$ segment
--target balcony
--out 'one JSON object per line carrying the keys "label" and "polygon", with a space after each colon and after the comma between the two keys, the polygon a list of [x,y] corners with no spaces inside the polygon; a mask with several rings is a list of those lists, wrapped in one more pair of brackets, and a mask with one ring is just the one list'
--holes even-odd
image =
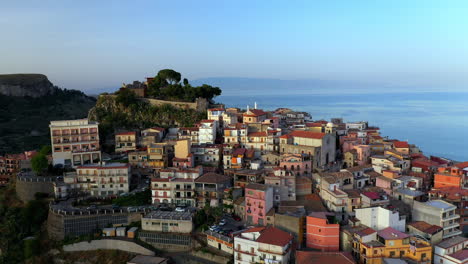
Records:
{"label": "balcony", "polygon": [[452,214],[454,215],[445,216],[447,217],[442,218],[442,221],[447,221],[456,219],[460,218],[460,215],[456,214]]}

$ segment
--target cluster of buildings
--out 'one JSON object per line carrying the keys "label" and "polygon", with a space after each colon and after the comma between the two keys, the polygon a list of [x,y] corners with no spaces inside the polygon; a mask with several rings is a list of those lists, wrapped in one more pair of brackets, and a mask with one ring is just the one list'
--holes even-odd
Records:
{"label": "cluster of buildings", "polygon": [[[132,191],[132,171],[146,170],[152,172],[148,186],[153,206],[190,208],[194,210],[154,211],[141,213],[140,239],[159,248],[186,249],[193,245],[194,217],[196,210],[207,207],[221,207],[225,212],[239,217],[246,227],[228,234],[212,231],[203,233],[209,246],[232,256],[234,263],[313,263],[324,261],[338,261],[342,263],[464,263],[468,262],[467,233],[468,162],[458,163],[438,157],[426,156],[415,146],[407,142],[382,137],[378,127],[369,126],[367,122],[345,122],[338,117],[328,121],[312,121],[310,115],[283,108],[272,111],[260,110],[255,106],[246,110],[220,107],[207,109],[207,118],[191,127],[158,128],[154,127],[141,130],[115,132],[114,153],[101,153],[98,123],[85,120],[52,121],[50,125],[53,163],[73,168],[55,188],[56,197],[67,197],[77,195],[104,197],[120,195]],[[129,162],[119,163],[103,160],[109,154]]]}

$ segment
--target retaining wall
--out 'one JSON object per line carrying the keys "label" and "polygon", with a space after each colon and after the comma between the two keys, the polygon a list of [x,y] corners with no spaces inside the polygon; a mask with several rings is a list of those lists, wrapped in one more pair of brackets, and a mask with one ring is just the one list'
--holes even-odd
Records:
{"label": "retaining wall", "polygon": [[155,254],[154,252],[139,245],[134,242],[122,240],[114,239],[104,239],[100,240],[93,240],[89,242],[86,241],[72,244],[63,246],[63,250],[67,252],[82,251],[86,251],[102,249],[109,250],[119,250],[133,253],[143,255],[154,256]]}

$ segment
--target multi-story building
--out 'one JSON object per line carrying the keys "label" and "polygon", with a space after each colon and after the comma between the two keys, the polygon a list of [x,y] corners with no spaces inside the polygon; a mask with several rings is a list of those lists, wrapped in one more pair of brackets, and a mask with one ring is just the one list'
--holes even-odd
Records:
{"label": "multi-story building", "polygon": [[295,130],[288,134],[284,135],[280,137],[280,153],[308,154],[309,156],[313,156],[313,163],[314,167],[320,167],[325,165],[331,162],[335,161],[336,149],[336,136],[332,133],[319,133],[307,131],[303,131]]}
{"label": "multi-story building", "polygon": [[94,164],[101,161],[101,155],[99,142],[98,123],[89,121],[88,119],[80,119],[74,120],[51,121],[49,126],[51,137],[53,165],[61,164],[65,166],[77,166],[87,164]]}
{"label": "multi-story building", "polygon": [[163,169],[159,170],[159,177],[151,179],[152,200],[153,204],[170,204],[178,206],[196,206],[195,184],[194,180],[202,174],[203,168],[200,166],[186,169],[179,168]]}
{"label": "multi-story building", "polygon": [[246,153],[246,149],[244,148],[237,148],[233,149],[224,147],[226,148],[223,148],[223,165],[224,169],[240,169],[244,168],[244,158]]}
{"label": "multi-story building", "polygon": [[273,206],[273,188],[267,185],[251,183],[245,187],[245,213],[247,222],[251,224],[260,225],[265,225],[267,221],[266,220],[267,214]]}
{"label": "multi-story building", "polygon": [[436,173],[434,173],[434,188],[452,187],[456,187],[461,188],[464,184],[464,175],[468,172],[466,172],[462,169],[461,169],[456,166],[452,166],[454,167],[439,167]]}
{"label": "multi-story building", "polygon": [[350,172],[344,171],[332,173],[314,174],[315,176],[319,175],[320,176],[315,178],[317,183],[319,187],[319,194],[326,206],[330,211],[335,212],[338,221],[345,221],[348,219],[350,211],[347,205],[349,198],[348,194],[342,190],[347,190],[352,189],[353,183],[353,176]]}
{"label": "multi-story building", "polygon": [[358,220],[364,225],[376,230],[381,230],[386,228],[391,227],[399,231],[404,232],[406,224],[406,216],[400,216],[399,211],[393,211],[380,207],[373,207],[369,208],[365,208],[355,209],[355,215]]}
{"label": "multi-story building", "polygon": [[216,139],[217,133],[218,121],[216,120],[201,120],[200,123],[199,129],[198,142],[200,144],[214,144]]}
{"label": "multi-story building", "polygon": [[229,125],[229,126],[224,128],[224,143],[227,144],[231,145],[242,144],[246,142],[247,142],[247,140],[248,128],[246,124],[241,123],[237,123],[233,125]]}
{"label": "multi-story building", "polygon": [[137,136],[135,131],[127,131],[129,132],[124,132],[116,133],[115,136],[115,152],[123,152],[132,151],[136,150],[137,144]]}
{"label": "multi-story building", "polygon": [[429,199],[440,199],[450,203],[457,207],[456,213],[460,215],[460,228],[464,233],[468,233],[468,190],[460,188],[454,187],[443,187],[445,188],[434,189],[428,192]]}
{"label": "multi-story building", "polygon": [[280,162],[279,167],[288,172],[294,175],[301,176],[311,176],[312,168],[312,162],[311,157],[305,154],[282,154]]}
{"label": "multi-story building", "polygon": [[334,214],[325,212],[313,212],[307,216],[307,220],[306,239],[307,247],[317,249],[323,251],[339,251],[340,238],[339,237],[340,232],[340,228],[339,224],[335,222]]}
{"label": "multi-story building", "polygon": [[160,211],[154,211],[147,214],[141,218],[141,226],[142,230],[147,231],[159,232],[182,233],[190,233],[193,231],[192,212]]}
{"label": "multi-story building", "polygon": [[408,234],[404,233],[390,227],[389,227],[376,233],[372,233],[361,237],[356,233],[356,239],[353,246],[355,255],[359,262],[359,263],[374,264],[383,264],[383,258],[390,258],[394,259],[398,258],[403,259],[407,259],[416,263],[427,264],[431,263],[432,257],[432,248],[430,244],[424,240],[409,236]]}
{"label": "multi-story building", "polygon": [[170,161],[171,163],[174,153],[174,148],[173,144],[170,144],[166,142],[164,143],[157,143],[151,144],[147,146],[148,158],[148,165],[154,168],[165,168],[170,166]]}
{"label": "multi-story building", "polygon": [[91,164],[78,166],[74,172],[65,173],[64,182],[67,186],[68,192],[83,192],[96,197],[114,196],[123,193],[128,193],[129,189],[131,172],[129,164],[119,163],[110,163],[108,164]]}
{"label": "multi-story building", "polygon": [[261,156],[267,149],[267,142],[268,134],[265,130],[265,132],[254,132],[248,133],[246,142],[242,142],[242,147],[255,150],[256,156],[257,157]]}
{"label": "multi-story building", "polygon": [[217,167],[219,166],[221,161],[222,145],[216,144],[203,144],[199,145],[192,145],[191,152],[193,156],[195,165],[201,165],[208,166]]}
{"label": "multi-story building", "polygon": [[224,190],[232,186],[232,178],[228,176],[220,174],[212,173],[207,173],[195,179],[195,189],[197,193],[197,202],[199,207],[203,207],[207,205],[214,207],[218,206],[222,201]]}
{"label": "multi-story building", "polygon": [[225,170],[225,174],[230,175],[232,175],[234,180],[234,186],[239,186],[244,188],[244,187],[250,183],[260,183],[264,181],[265,174],[265,170],[260,170],[242,169],[238,170],[234,169],[229,169],[231,170]]}
{"label": "multi-story building", "polygon": [[181,127],[183,128],[179,128],[177,132],[177,138],[180,139],[189,139],[192,144],[198,144],[199,142],[199,128],[197,127]]}
{"label": "multi-story building", "polygon": [[381,173],[385,170],[399,171],[405,171],[409,170],[410,166],[410,161],[408,160],[403,159],[399,159],[393,156],[387,155],[375,155],[371,157],[371,163],[375,171]]}
{"label": "multi-story building", "polygon": [[459,236],[456,236],[449,239],[447,239],[434,246],[434,263],[439,264],[466,264],[468,261],[468,238]]}
{"label": "multi-story building", "polygon": [[407,226],[407,233],[413,235],[417,235],[426,239],[433,245],[437,244],[442,240],[443,236],[443,228],[439,226],[429,224],[423,221],[414,221],[416,222],[409,223]]}
{"label": "multi-story building", "polygon": [[236,124],[237,122],[237,115],[234,113],[228,112],[223,108],[212,108],[207,110],[208,118],[206,119],[211,120],[215,120],[219,122],[220,128],[224,128],[232,124]]}
{"label": "multi-story building", "polygon": [[296,176],[280,168],[275,168],[273,172],[265,176],[265,185],[269,185],[273,188],[274,198],[274,202],[277,204],[282,201],[296,201]]}
{"label": "multi-story building", "polygon": [[256,227],[248,229],[237,234],[234,238],[234,263],[237,264],[263,263],[284,264],[289,263],[291,255],[291,250],[293,239],[291,235],[286,232],[272,226],[267,227]]}
{"label": "multi-story building", "polygon": [[246,109],[248,110],[244,113],[243,114],[243,123],[247,124],[250,123],[260,123],[264,121],[267,117],[267,113],[262,110],[258,109]]}
{"label": "multi-story building", "polygon": [[148,152],[146,151],[132,151],[128,153],[128,160],[131,165],[135,167],[143,167],[143,168],[148,166]]}
{"label": "multi-story building", "polygon": [[444,229],[443,234],[443,239],[444,239],[459,235],[462,233],[459,229],[460,223],[459,225],[460,216],[456,212],[457,207],[449,203],[442,200],[431,200],[426,202],[422,202],[414,201],[412,215],[412,219],[415,221],[424,221],[430,224],[440,226]]}

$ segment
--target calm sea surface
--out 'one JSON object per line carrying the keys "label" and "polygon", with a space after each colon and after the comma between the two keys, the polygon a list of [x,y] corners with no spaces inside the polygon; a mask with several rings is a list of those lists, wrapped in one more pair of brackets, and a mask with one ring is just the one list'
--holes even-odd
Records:
{"label": "calm sea surface", "polygon": [[406,140],[420,147],[426,155],[436,155],[462,161],[468,161],[468,93],[430,93],[356,94],[351,94],[285,95],[221,96],[215,99],[231,107],[237,107],[246,108],[247,103],[252,107],[256,101],[259,108],[266,110],[273,110],[279,107],[286,107],[298,111],[309,112],[314,120],[341,117],[346,121],[369,121],[370,125],[380,126],[382,135],[401,140]]}

